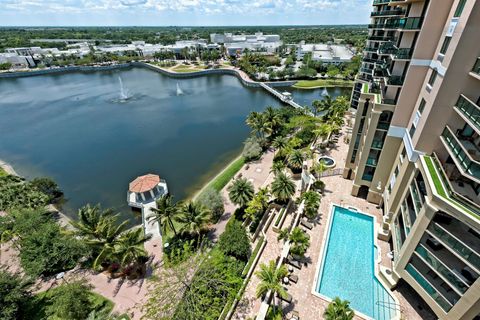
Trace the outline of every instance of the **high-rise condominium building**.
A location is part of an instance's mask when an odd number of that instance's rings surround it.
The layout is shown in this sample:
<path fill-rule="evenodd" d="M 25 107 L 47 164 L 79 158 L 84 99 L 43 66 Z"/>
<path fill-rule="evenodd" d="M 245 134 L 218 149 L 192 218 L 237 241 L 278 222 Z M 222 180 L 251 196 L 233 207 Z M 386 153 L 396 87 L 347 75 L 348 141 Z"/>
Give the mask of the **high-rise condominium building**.
<path fill-rule="evenodd" d="M 422 297 L 440 319 L 478 319 L 480 312 L 480 43 L 480 0 L 374 0 L 368 38 L 362 66 L 352 96 L 352 107 L 357 108 L 344 177 L 354 180 L 352 194 L 365 197 L 371 202 L 381 205 L 384 210 L 384 219 L 378 237 L 391 242 L 393 261 L 391 280 L 392 285 L 403 279 Z"/>

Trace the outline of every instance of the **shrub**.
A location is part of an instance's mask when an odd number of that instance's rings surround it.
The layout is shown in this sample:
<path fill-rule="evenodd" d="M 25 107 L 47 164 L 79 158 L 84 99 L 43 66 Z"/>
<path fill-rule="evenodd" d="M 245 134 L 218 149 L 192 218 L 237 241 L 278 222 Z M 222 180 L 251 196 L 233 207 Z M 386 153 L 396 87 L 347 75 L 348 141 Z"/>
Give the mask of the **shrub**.
<path fill-rule="evenodd" d="M 30 299 L 30 294 L 27 289 L 28 289 L 30 283 L 18 275 L 9 273 L 3 266 L 0 270 L 0 318 L 6 320 L 10 320 L 23 319 L 23 313 Z"/>
<path fill-rule="evenodd" d="M 255 138 L 251 137 L 246 140 L 244 144 L 244 148 L 242 152 L 242 156 L 244 157 L 246 161 L 257 160 L 255 159 L 261 158 L 260 157 L 262 153 L 262 148 L 260 144 Z"/>
<path fill-rule="evenodd" d="M 209 187 L 199 196 L 198 201 L 199 202 L 210 210 L 212 214 L 212 222 L 216 223 L 224 212 L 224 200 L 221 194 L 212 187 Z"/>
<path fill-rule="evenodd" d="M 225 254 L 236 258 L 243 261 L 247 261 L 250 255 L 251 251 L 250 242 L 246 231 L 241 222 L 234 219 L 232 219 L 227 225 L 224 233 L 220 236 L 218 245 L 220 250 Z"/>
<path fill-rule="evenodd" d="M 49 203 L 53 202 L 57 200 L 63 196 L 63 192 L 60 189 L 56 183 L 56 182 L 49 178 L 44 177 L 46 178 L 36 178 L 31 181 L 31 185 L 38 189 L 39 191 L 43 193 L 49 197 Z"/>
<path fill-rule="evenodd" d="M 52 317 L 57 317 L 63 319 L 81 320 L 86 319 L 92 308 L 90 300 L 90 287 L 79 281 L 62 285 L 56 288 L 54 296 L 50 300 L 50 304 L 46 310 L 46 314 Z"/>

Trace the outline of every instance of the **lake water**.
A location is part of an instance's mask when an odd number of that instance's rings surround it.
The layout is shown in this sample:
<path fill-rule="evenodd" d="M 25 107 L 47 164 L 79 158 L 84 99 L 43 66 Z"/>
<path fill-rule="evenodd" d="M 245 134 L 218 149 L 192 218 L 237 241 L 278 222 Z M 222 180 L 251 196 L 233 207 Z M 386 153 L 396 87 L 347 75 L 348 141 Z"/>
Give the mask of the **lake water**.
<path fill-rule="evenodd" d="M 198 78 L 174 79 L 146 69 L 133 68 L 108 72 L 74 73 L 13 79 L 0 79 L 0 158 L 11 163 L 20 174 L 28 178 L 44 176 L 52 177 L 64 191 L 68 200 L 64 208 L 69 216 L 75 215 L 75 210 L 87 203 L 100 203 L 105 207 L 112 207 L 121 212 L 123 218 L 134 219 L 126 204 L 126 194 L 129 182 L 139 175 L 152 172 L 167 180 L 171 192 L 177 200 L 189 196 L 222 167 L 241 152 L 243 142 L 248 135 L 249 129 L 245 124 L 245 118 L 251 110 L 261 111 L 268 105 L 277 106 L 281 103 L 262 89 L 244 87 L 236 77 L 225 75 L 212 75 Z M 321 98 L 320 90 L 308 91 L 294 91 L 294 98 L 305 101 L 313 96 Z M 132 98 L 124 102 L 120 101 L 120 76 L 124 89 Z M 349 89 L 329 89 L 332 95 L 349 94 Z M 178 96 L 177 83 L 183 94 Z"/>

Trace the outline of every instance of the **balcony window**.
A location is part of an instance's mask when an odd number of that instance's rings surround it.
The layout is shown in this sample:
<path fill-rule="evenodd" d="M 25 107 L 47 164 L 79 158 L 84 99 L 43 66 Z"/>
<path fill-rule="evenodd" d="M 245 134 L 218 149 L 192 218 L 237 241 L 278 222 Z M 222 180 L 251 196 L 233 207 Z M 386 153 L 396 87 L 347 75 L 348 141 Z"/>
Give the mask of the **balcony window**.
<path fill-rule="evenodd" d="M 460 17 L 465 6 L 466 2 L 466 0 L 459 0 L 457 7 L 454 14 L 454 17 Z"/>
<path fill-rule="evenodd" d="M 371 166 L 366 165 L 362 176 L 362 180 L 368 181 L 372 181 L 375 171 L 376 168 Z"/>
<path fill-rule="evenodd" d="M 480 75 L 480 58 L 477 58 L 476 62 L 473 68 L 472 67 L 472 72 L 473 72 Z"/>
<path fill-rule="evenodd" d="M 446 52 L 450 43 L 451 39 L 452 38 L 448 36 L 447 35 L 444 39 L 442 46 L 440 50 L 440 53 L 444 55 Z"/>
<path fill-rule="evenodd" d="M 414 124 L 412 122 L 412 124 L 409 131 L 410 138 L 413 139 L 414 134 L 416 130 L 416 128 Z"/>
<path fill-rule="evenodd" d="M 422 98 L 418 108 L 419 113 L 422 114 L 424 110 L 426 103 L 425 99 Z"/>
<path fill-rule="evenodd" d="M 480 107 L 464 96 L 462 95 L 461 94 L 456 104 L 457 109 L 461 111 L 461 114 L 471 121 L 480 132 Z"/>
<path fill-rule="evenodd" d="M 438 72 L 437 71 L 436 69 L 433 69 L 429 79 L 428 82 L 429 85 L 432 86 L 434 85 L 432 84 L 434 84 L 437 77 Z"/>

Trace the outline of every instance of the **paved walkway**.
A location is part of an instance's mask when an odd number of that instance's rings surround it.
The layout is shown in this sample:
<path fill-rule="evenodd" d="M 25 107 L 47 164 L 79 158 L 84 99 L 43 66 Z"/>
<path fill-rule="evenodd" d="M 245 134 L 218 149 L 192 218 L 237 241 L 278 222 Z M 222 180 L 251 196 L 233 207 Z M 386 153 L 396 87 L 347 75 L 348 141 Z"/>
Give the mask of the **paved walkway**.
<path fill-rule="evenodd" d="M 254 184 L 255 191 L 264 186 L 268 185 L 273 178 L 273 174 L 270 173 L 272 162 L 273 164 L 274 150 L 269 150 L 258 160 L 247 164 L 237 173 L 235 177 L 241 176 Z M 222 189 L 221 194 L 224 199 L 225 212 L 217 223 L 213 226 L 209 236 L 214 241 L 216 241 L 220 235 L 224 232 L 227 222 L 238 207 L 230 201 L 227 190 L 231 182 Z"/>

